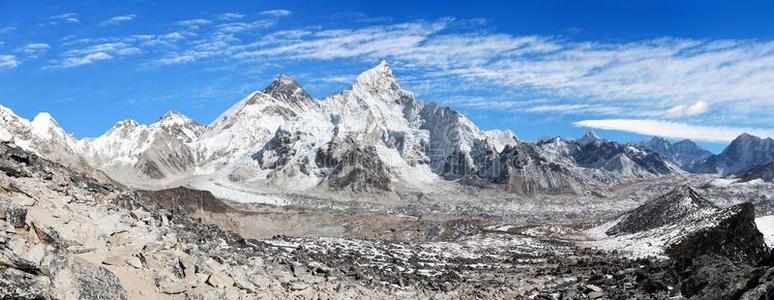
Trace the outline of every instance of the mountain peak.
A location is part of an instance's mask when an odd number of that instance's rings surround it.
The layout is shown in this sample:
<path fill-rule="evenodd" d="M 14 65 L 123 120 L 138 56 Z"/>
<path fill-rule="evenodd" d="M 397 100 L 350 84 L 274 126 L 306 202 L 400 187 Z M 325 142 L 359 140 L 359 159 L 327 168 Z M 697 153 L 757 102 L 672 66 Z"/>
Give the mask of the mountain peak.
<path fill-rule="evenodd" d="M 33 134 L 40 137 L 50 137 L 53 130 L 60 128 L 58 123 L 49 113 L 43 112 L 36 115 L 36 116 L 30 124 L 30 127 Z"/>
<path fill-rule="evenodd" d="M 760 140 L 761 138 L 751 134 L 745 132 L 745 133 L 740 134 L 734 141 L 740 140 L 738 141 L 755 140 Z"/>
<path fill-rule="evenodd" d="M 378 65 L 360 74 L 355 81 L 355 87 L 377 88 L 396 89 L 400 89 L 391 67 L 386 61 L 382 60 Z"/>
<path fill-rule="evenodd" d="M 590 130 L 586 132 L 582 138 L 578 140 L 582 145 L 586 145 L 587 144 L 596 142 L 602 139 L 594 133 L 594 132 Z"/>
<path fill-rule="evenodd" d="M 180 113 L 176 111 L 169 111 L 154 123 L 164 126 L 186 125 L 187 124 L 195 123 L 195 121 Z"/>
<path fill-rule="evenodd" d="M 610 235 L 621 233 L 632 233 L 647 230 L 666 225 L 676 223 L 690 215 L 699 214 L 704 211 L 715 211 L 719 208 L 698 194 L 694 189 L 687 185 L 682 185 L 663 195 L 646 203 L 625 215 L 621 221 L 606 232 Z"/>
<path fill-rule="evenodd" d="M 286 75 L 280 74 L 261 92 L 276 99 L 300 107 L 307 107 L 311 105 L 315 105 L 316 103 L 313 97 L 306 92 L 294 79 Z"/>

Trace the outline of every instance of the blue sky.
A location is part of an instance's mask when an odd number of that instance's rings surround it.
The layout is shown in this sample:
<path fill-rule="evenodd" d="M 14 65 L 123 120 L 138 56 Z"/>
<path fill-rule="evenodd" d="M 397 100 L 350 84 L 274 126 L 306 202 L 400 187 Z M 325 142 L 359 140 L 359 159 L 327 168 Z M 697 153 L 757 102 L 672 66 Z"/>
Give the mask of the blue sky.
<path fill-rule="evenodd" d="M 80 137 L 98 136 L 120 120 L 130 118 L 149 124 L 168 110 L 177 110 L 205 124 L 252 91 L 264 88 L 280 72 L 294 77 L 312 94 L 321 99 L 349 86 L 357 74 L 384 59 L 392 65 L 402 85 L 425 101 L 435 101 L 462 111 L 483 128 L 511 129 L 524 139 L 534 140 L 546 135 L 578 136 L 592 127 L 603 137 L 624 141 L 642 140 L 648 135 L 695 139 L 711 150 L 718 151 L 732 138 L 744 130 L 762 136 L 774 136 L 774 5 L 769 1 L 378 1 L 104 1 L 0 1 L 0 103 L 30 119 L 39 111 L 48 111 L 68 130 Z"/>

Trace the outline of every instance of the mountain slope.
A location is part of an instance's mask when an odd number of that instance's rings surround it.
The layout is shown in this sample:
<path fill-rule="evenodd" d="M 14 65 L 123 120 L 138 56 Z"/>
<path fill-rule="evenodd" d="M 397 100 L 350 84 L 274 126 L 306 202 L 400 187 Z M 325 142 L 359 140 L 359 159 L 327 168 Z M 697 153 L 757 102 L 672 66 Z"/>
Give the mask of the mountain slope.
<path fill-rule="evenodd" d="M 678 142 L 674 144 L 663 138 L 659 137 L 653 137 L 652 139 L 639 143 L 644 147 L 659 154 L 664 157 L 676 163 L 682 167 L 695 162 L 700 162 L 713 155 L 712 153 L 700 147 L 692 141 L 687 139 Z"/>
<path fill-rule="evenodd" d="M 774 160 L 774 139 L 770 138 L 762 138 L 744 133 L 735 139 L 719 154 L 708 157 L 706 160 L 689 165 L 687 169 L 692 172 L 709 173 L 716 173 L 725 176 L 732 175 L 769 161 Z"/>
<path fill-rule="evenodd" d="M 123 183 L 135 186 L 143 186 L 148 185 L 155 180 L 166 181 L 185 176 L 191 173 L 197 162 L 195 151 L 190 145 L 202 134 L 203 127 L 191 119 L 177 112 L 169 112 L 153 124 L 146 126 L 131 120 L 121 121 L 99 138 L 81 140 L 78 145 L 78 150 L 90 165 L 107 173 L 110 177 Z"/>
<path fill-rule="evenodd" d="M 234 195 L 290 192 L 325 196 L 329 192 L 390 194 L 395 196 L 447 189 L 474 190 L 469 187 L 490 187 L 518 194 L 602 194 L 614 185 L 682 173 L 680 169 L 654 152 L 632 144 L 621 144 L 605 140 L 590 132 L 579 140 L 558 138 L 534 143 L 520 142 L 511 131 L 483 131 L 462 113 L 435 103 L 424 103 L 401 87 L 391 67 L 385 61 L 357 76 L 350 88 L 319 101 L 312 97 L 292 78 L 281 75 L 265 88 L 248 95 L 214 120 L 210 125 L 204 126 L 178 113 L 170 112 L 153 124 L 143 125 L 131 120 L 120 122 L 100 137 L 77 141 L 62 130 L 50 116 L 42 115 L 32 124 L 4 110 L 1 136 L 12 136 L 20 144 L 49 145 L 39 148 L 58 161 L 82 161 L 89 166 L 105 172 L 112 178 L 130 186 L 154 189 L 185 185 L 208 189 L 232 190 Z"/>

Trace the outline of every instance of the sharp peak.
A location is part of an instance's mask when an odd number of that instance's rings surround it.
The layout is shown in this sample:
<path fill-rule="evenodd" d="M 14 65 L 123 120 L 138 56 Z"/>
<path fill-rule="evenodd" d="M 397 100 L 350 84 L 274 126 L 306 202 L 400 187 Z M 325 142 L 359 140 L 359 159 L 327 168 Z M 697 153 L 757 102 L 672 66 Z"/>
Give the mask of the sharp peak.
<path fill-rule="evenodd" d="M 283 74 L 278 74 L 273 80 L 264 90 L 268 89 L 274 86 L 278 86 L 299 85 L 297 81 L 293 78 L 287 75 Z"/>
<path fill-rule="evenodd" d="M 742 139 L 761 139 L 760 137 L 750 134 L 746 132 L 744 132 L 735 138 L 735 140 Z"/>
<path fill-rule="evenodd" d="M 118 122 L 115 124 L 113 128 L 123 127 L 127 126 L 136 127 L 138 127 L 142 125 L 136 121 L 135 120 L 130 118 L 131 119 L 126 119 Z"/>
<path fill-rule="evenodd" d="M 592 130 L 588 130 L 584 135 L 584 137 L 592 137 L 599 138 L 599 136 Z"/>
<path fill-rule="evenodd" d="M 155 122 L 154 124 L 164 123 L 175 122 L 173 123 L 188 122 L 192 122 L 193 120 L 185 115 L 177 111 L 173 110 L 171 110 L 166 113 Z"/>
<path fill-rule="evenodd" d="M 188 119 L 188 117 L 178 111 L 172 110 L 167 112 L 160 118 L 160 120 L 174 118 L 183 118 Z"/>
<path fill-rule="evenodd" d="M 46 112 L 39 112 L 33 119 L 33 123 L 46 122 L 52 122 L 56 124 L 57 123 L 56 121 L 50 113 Z"/>
<path fill-rule="evenodd" d="M 392 82 L 395 82 L 396 78 L 395 77 L 391 66 L 384 60 L 383 60 L 375 66 L 365 71 L 358 76 L 355 83 L 365 83 L 372 82 L 376 80 L 380 81 L 385 80 Z"/>
<path fill-rule="evenodd" d="M 596 142 L 602 140 L 602 138 L 600 137 L 591 130 L 588 130 L 581 138 L 576 141 L 580 142 L 583 146 L 584 145 Z"/>

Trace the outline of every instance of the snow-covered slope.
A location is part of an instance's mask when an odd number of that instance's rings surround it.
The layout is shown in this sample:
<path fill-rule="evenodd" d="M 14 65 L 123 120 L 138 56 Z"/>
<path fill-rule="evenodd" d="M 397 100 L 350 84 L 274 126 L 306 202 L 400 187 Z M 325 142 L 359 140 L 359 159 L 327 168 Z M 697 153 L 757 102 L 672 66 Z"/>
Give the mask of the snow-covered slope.
<path fill-rule="evenodd" d="M 492 148 L 501 153 L 505 147 L 509 145 L 513 146 L 519 143 L 518 137 L 510 130 L 503 130 L 496 129 L 484 131 L 486 136 L 487 136 L 487 140 Z"/>
<path fill-rule="evenodd" d="M 78 141 L 66 134 L 51 117 L 43 113 L 31 123 L 17 117 L 9 110 L 0 110 L 2 136 L 12 136 L 21 145 L 47 145 L 33 148 L 41 150 L 57 161 L 82 161 L 124 184 L 146 188 L 186 185 L 203 188 L 233 189 L 253 193 L 325 193 L 329 192 L 403 194 L 461 185 L 485 185 L 520 194 L 550 193 L 598 194 L 616 184 L 680 173 L 679 169 L 656 154 L 638 146 L 607 141 L 590 132 L 579 140 L 558 138 L 534 143 L 520 142 L 511 131 L 493 130 L 484 132 L 462 113 L 435 103 L 424 103 L 402 88 L 389 64 L 382 62 L 358 76 L 350 88 L 319 101 L 312 97 L 292 78 L 281 75 L 266 87 L 247 96 L 205 127 L 179 113 L 170 112 L 153 124 L 143 125 L 131 120 L 120 122 L 100 137 Z"/>
<path fill-rule="evenodd" d="M 599 240 L 591 242 L 593 246 L 609 250 L 621 250 L 629 252 L 639 257 L 648 256 L 669 256 L 696 257 L 707 254 L 723 255 L 735 260 L 753 262 L 768 251 L 763 236 L 756 227 L 755 210 L 752 204 L 744 203 L 724 208 L 720 208 L 714 205 L 688 186 L 681 186 L 664 195 L 652 200 L 614 220 L 589 231 L 593 236 L 599 234 Z"/>
<path fill-rule="evenodd" d="M 318 103 L 299 86 L 296 81 L 286 76 L 279 76 L 269 86 L 262 90 L 254 92 L 233 106 L 209 125 L 193 147 L 199 152 L 202 163 L 197 173 L 202 174 L 212 173 L 234 161 L 253 154 L 269 141 L 279 127 L 308 112 L 319 108 Z"/>
<path fill-rule="evenodd" d="M 203 126 L 189 118 L 177 112 L 169 112 L 152 125 L 142 125 L 133 120 L 126 120 L 118 123 L 106 133 L 98 138 L 81 140 L 78 144 L 78 150 L 90 165 L 105 172 L 110 177 L 120 182 L 134 186 L 152 186 L 154 179 L 165 182 L 187 176 L 192 172 L 198 161 L 196 151 L 190 145 L 197 140 L 203 130 Z"/>

